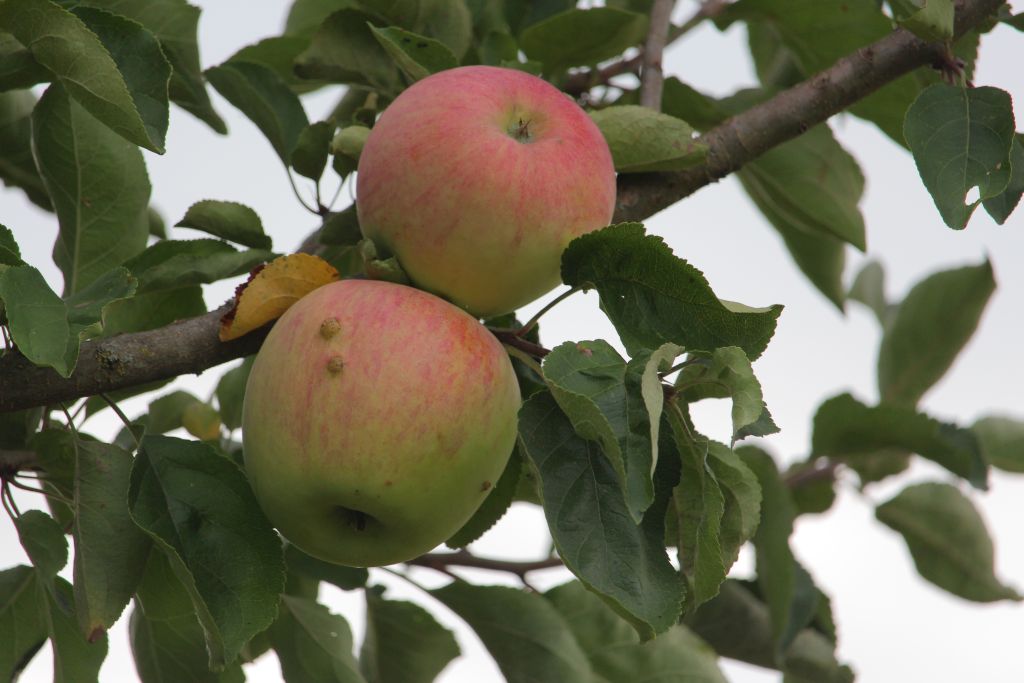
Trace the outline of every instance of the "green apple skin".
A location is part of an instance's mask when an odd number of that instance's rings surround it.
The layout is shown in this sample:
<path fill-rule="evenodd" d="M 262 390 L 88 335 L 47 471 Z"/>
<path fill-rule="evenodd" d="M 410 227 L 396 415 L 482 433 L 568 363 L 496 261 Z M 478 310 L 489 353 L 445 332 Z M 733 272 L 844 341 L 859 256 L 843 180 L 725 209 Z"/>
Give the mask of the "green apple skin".
<path fill-rule="evenodd" d="M 436 293 L 481 318 L 507 313 L 541 296 L 560 283 L 560 256 L 572 238 L 610 224 L 615 203 L 616 179 L 610 151 L 598 128 L 577 104 L 546 81 L 517 70 L 485 66 L 469 66 L 438 72 L 414 84 L 395 99 L 373 128 L 360 155 L 357 179 L 357 208 L 362 234 L 393 253 L 416 285 Z"/>
<path fill-rule="evenodd" d="M 243 411 L 244 464 L 253 490 L 267 517 L 288 540 L 312 556 L 350 566 L 380 566 L 412 559 L 446 540 L 468 520 L 500 476 L 515 445 L 520 394 L 509 358 L 496 338 L 469 314 L 430 294 L 405 286 L 378 281 L 346 280 L 321 287 L 299 300 L 276 322 L 256 358 L 247 385 Z"/>

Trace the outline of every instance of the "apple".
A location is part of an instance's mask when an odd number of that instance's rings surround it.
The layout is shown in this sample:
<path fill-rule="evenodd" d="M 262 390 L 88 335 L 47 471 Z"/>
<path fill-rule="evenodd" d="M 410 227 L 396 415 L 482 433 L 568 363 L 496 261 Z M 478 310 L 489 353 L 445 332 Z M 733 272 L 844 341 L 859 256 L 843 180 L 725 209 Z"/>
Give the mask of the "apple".
<path fill-rule="evenodd" d="M 269 520 L 293 545 L 322 560 L 352 566 L 378 566 L 408 560 L 431 549 L 457 532 L 479 506 L 501 474 L 515 445 L 520 392 L 509 358 L 496 338 L 472 316 L 435 296 L 413 288 L 381 281 L 345 280 L 318 288 L 295 303 L 274 325 L 255 360 L 247 384 L 243 410 L 244 465 L 255 495 Z"/>
<path fill-rule="evenodd" d="M 358 162 L 356 206 L 363 235 L 393 253 L 416 285 L 444 297 L 480 318 L 508 313 L 546 293 L 560 283 L 560 255 L 573 238 L 610 224 L 617 187 L 610 150 L 598 128 L 573 100 L 542 79 L 517 70 L 485 66 L 471 66 L 442 71 L 422 79 L 400 94 L 381 116 L 367 138 Z"/>

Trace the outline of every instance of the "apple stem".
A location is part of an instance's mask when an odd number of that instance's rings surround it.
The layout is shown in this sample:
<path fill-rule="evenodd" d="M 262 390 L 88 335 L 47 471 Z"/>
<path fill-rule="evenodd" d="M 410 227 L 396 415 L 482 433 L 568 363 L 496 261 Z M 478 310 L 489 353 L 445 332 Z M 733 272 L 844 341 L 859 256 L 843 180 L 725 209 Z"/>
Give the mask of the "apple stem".
<path fill-rule="evenodd" d="M 534 358 L 524 351 L 506 344 L 504 346 L 508 354 L 524 363 L 540 377 L 543 377 L 543 373 L 541 365 Z"/>
<path fill-rule="evenodd" d="M 581 290 L 582 286 L 576 286 L 564 292 L 548 303 L 525 324 L 516 332 L 517 336 L 522 337 L 529 333 L 537 324 L 542 316 L 563 300 Z"/>

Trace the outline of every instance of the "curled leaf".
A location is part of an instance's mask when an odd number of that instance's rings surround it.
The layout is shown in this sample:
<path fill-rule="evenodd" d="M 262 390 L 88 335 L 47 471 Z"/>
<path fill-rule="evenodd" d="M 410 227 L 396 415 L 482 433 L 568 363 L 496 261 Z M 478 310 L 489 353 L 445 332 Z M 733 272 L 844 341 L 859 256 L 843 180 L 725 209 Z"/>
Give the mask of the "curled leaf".
<path fill-rule="evenodd" d="M 281 316 L 294 302 L 319 287 L 339 279 L 338 271 L 324 260 L 316 256 L 305 254 L 293 254 L 280 257 L 265 266 L 254 271 L 249 280 L 236 291 L 234 307 L 223 317 L 219 337 L 222 342 L 238 338 Z"/>

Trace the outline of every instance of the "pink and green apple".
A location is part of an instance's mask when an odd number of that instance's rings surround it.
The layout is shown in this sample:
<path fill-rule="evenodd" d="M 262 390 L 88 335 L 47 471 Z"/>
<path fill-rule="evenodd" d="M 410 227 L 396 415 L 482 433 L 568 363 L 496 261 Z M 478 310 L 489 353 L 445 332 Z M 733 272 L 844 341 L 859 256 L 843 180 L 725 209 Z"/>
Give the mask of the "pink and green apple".
<path fill-rule="evenodd" d="M 501 475 L 515 443 L 520 394 L 508 356 L 493 335 L 467 313 L 426 292 L 382 281 L 346 280 L 321 287 L 299 300 L 276 322 L 255 360 L 247 385 L 243 411 L 244 465 L 256 496 L 268 518 L 289 541 L 311 555 L 327 561 L 354 566 L 377 566 L 408 560 L 444 542 L 468 520 Z"/>
<path fill-rule="evenodd" d="M 358 165 L 357 210 L 363 234 L 393 252 L 415 284 L 442 296 L 481 318 L 510 312 L 551 290 L 560 282 L 560 256 L 571 239 L 609 224 L 617 190 L 610 150 L 597 127 L 574 101 L 542 79 L 517 70 L 484 66 L 469 66 L 438 72 L 410 86 L 383 113 L 363 146 Z"/>

